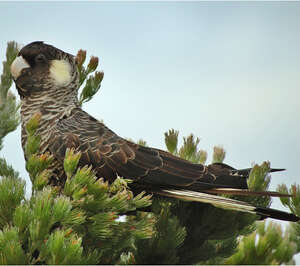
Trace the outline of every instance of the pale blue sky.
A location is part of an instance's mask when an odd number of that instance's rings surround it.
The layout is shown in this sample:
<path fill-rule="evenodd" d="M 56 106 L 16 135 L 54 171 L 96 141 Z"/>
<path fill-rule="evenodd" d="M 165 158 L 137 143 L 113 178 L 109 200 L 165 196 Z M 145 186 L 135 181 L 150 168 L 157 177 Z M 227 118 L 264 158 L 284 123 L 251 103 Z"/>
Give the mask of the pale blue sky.
<path fill-rule="evenodd" d="M 84 109 L 97 118 L 102 119 L 110 128 L 123 137 L 129 137 L 135 140 L 142 138 L 151 146 L 164 148 L 164 132 L 171 128 L 180 129 L 180 137 L 193 133 L 201 139 L 200 147 L 207 150 L 211 159 L 213 145 L 221 145 L 228 151 L 224 162 L 238 168 L 250 167 L 252 163 L 261 163 L 265 160 L 270 160 L 273 167 L 287 168 L 286 172 L 273 175 L 271 188 L 275 189 L 278 183 L 291 184 L 295 182 L 299 183 L 300 119 L 299 91 L 300 87 L 300 2 L 247 2 L 141 2 L 98 2 L 50 3 L 0 2 L 1 17 L 0 60 L 4 59 L 6 43 L 12 39 L 24 45 L 33 41 L 42 40 L 75 55 L 79 48 L 88 50 L 88 55 L 99 55 L 101 67 L 105 74 L 101 91 L 93 100 L 85 105 Z M 0 153 L 25 177 L 24 163 L 20 142 L 20 129 L 8 136 L 4 143 L 5 147 Z M 279 203 L 275 201 L 274 207 L 280 207 Z"/>

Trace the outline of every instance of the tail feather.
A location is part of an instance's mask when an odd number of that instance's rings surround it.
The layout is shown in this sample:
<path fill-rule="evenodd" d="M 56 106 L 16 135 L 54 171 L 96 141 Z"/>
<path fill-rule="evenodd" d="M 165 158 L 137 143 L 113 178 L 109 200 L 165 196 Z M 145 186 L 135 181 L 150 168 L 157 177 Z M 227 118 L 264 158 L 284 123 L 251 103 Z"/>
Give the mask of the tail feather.
<path fill-rule="evenodd" d="M 287 169 L 283 168 L 270 168 L 269 172 L 275 172 L 280 171 L 284 171 Z"/>
<path fill-rule="evenodd" d="M 237 211 L 250 213 L 262 216 L 262 218 L 272 218 L 287 221 L 291 221 L 295 222 L 300 220 L 300 218 L 293 214 L 269 208 L 260 207 L 252 206 L 251 204 L 244 202 L 232 199 L 204 193 L 186 190 L 165 189 L 160 191 L 155 192 L 155 193 L 184 200 L 191 201 L 195 201 L 199 202 L 208 203 L 220 208 L 232 210 Z"/>
<path fill-rule="evenodd" d="M 248 178 L 250 173 L 252 169 L 253 168 L 247 168 L 245 169 L 236 169 L 232 170 L 232 174 L 233 173 L 244 176 L 244 177 Z M 287 169 L 281 168 L 270 168 L 268 172 L 270 173 L 273 172 L 285 171 Z"/>
<path fill-rule="evenodd" d="M 300 220 L 300 218 L 294 214 L 285 212 L 270 208 L 258 207 L 256 207 L 255 212 L 260 215 L 264 218 L 271 218 L 286 221 L 296 222 Z"/>

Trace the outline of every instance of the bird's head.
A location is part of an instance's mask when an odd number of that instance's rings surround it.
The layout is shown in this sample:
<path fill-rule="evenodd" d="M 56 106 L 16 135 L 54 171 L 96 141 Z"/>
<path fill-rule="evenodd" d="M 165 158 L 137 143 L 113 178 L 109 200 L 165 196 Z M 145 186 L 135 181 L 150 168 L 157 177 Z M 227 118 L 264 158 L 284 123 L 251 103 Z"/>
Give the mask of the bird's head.
<path fill-rule="evenodd" d="M 47 93 L 57 93 L 62 90 L 72 90 L 77 89 L 78 83 L 78 75 L 76 66 L 74 56 L 45 43 L 39 41 L 37 42 L 33 42 L 23 47 L 20 51 L 17 57 L 13 62 L 11 66 L 11 73 L 16 84 L 16 86 L 21 97 L 29 97 L 34 94 Z"/>

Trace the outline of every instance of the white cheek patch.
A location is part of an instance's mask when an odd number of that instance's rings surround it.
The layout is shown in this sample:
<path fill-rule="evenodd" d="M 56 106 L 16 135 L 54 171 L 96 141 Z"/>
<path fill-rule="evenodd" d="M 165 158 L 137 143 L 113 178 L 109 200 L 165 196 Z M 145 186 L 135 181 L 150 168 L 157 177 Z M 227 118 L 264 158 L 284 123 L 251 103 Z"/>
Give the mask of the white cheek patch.
<path fill-rule="evenodd" d="M 52 60 L 51 63 L 49 71 L 50 73 L 50 77 L 52 78 L 56 85 L 60 86 L 64 86 L 68 85 L 71 81 L 71 67 L 69 63 L 65 60 Z"/>
<path fill-rule="evenodd" d="M 12 63 L 10 68 L 12 76 L 16 79 L 20 76 L 21 72 L 24 68 L 28 68 L 30 67 L 28 63 L 26 61 L 22 56 L 18 56 Z"/>

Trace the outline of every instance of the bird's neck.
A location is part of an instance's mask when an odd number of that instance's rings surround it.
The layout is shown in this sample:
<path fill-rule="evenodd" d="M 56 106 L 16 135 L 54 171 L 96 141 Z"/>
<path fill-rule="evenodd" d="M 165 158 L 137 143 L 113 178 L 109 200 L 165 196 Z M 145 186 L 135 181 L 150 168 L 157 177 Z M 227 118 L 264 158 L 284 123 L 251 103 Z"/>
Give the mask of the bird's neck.
<path fill-rule="evenodd" d="M 69 90 L 57 89 L 59 90 L 53 90 L 51 94 L 49 91 L 41 92 L 34 94 L 30 95 L 30 97 L 24 97 L 21 101 L 21 113 L 22 123 L 27 123 L 32 116 L 36 113 L 41 113 L 41 120 L 50 119 L 57 117 L 63 116 L 70 113 L 72 109 L 79 107 L 79 104 L 76 90 L 71 94 Z"/>
<path fill-rule="evenodd" d="M 72 110 L 76 108 L 80 107 L 77 96 L 77 92 L 75 89 L 71 94 L 69 90 L 60 88 L 60 89 L 50 91 L 53 93 L 49 93 L 49 91 L 41 92 L 35 95 L 35 94 L 30 95 L 30 97 L 25 97 L 21 99 L 21 111 L 22 133 L 22 146 L 24 147 L 25 143 L 27 139 L 27 134 L 25 129 L 28 122 L 32 117 L 35 113 L 40 113 L 41 116 L 38 129 L 36 133 L 42 137 L 41 142 L 46 141 L 42 138 L 47 138 L 50 133 L 51 135 L 52 128 L 55 126 L 59 119 L 63 118 L 65 116 L 69 116 Z"/>

